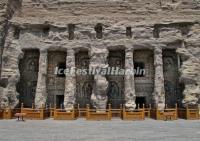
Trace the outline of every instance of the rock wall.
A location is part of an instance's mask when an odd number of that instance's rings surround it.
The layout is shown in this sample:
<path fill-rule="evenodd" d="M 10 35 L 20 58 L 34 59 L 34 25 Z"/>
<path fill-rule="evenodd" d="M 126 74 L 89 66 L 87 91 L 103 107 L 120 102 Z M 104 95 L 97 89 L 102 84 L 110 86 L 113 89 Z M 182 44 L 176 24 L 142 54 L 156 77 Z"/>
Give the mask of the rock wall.
<path fill-rule="evenodd" d="M 19 46 L 19 42 L 13 39 L 13 35 L 14 33 L 13 29 L 9 29 L 9 35 L 8 33 L 4 48 L 4 52 L 2 56 L 3 63 L 2 64 L 3 67 L 2 68 L 1 80 L 0 95 L 0 107 L 6 107 L 10 106 L 13 108 L 17 105 L 19 101 L 18 97 L 19 95 L 16 89 L 16 85 L 19 81 L 20 77 L 19 69 L 18 66 L 20 58 L 22 58 L 23 54 L 20 47 Z"/>
<path fill-rule="evenodd" d="M 182 48 L 177 49 L 178 54 L 179 53 L 182 60 L 182 64 L 180 70 L 181 75 L 180 80 L 185 86 L 185 88 L 183 92 L 184 97 L 183 104 L 186 105 L 191 105 L 200 104 L 200 39 L 200 25 L 198 24 L 194 24 L 196 25 L 193 25 L 188 33 L 188 34 L 184 41 L 183 46 Z"/>
<path fill-rule="evenodd" d="M 14 28 L 10 29 L 9 33 L 8 34 L 9 23 L 8 21 L 10 20 L 16 10 L 18 10 L 21 6 L 21 0 L 4 0 L 0 1 L 0 107 L 6 107 L 11 105 L 11 107 L 15 107 L 18 103 L 18 97 L 17 99 L 18 94 L 16 91 L 16 83 L 19 79 L 18 65 L 15 63 L 18 63 L 18 59 L 16 59 L 16 57 L 18 58 L 19 57 L 21 53 L 18 47 L 18 42 L 13 41 L 14 32 Z M 5 70 L 6 68 L 6 70 L 2 75 L 2 73 L 3 68 Z M 7 41 L 5 41 L 6 37 L 7 35 Z M 3 54 L 4 50 L 6 52 Z"/>
<path fill-rule="evenodd" d="M 12 15 L 14 14 L 15 10 L 19 9 L 21 4 L 21 0 L 14 0 L 16 1 L 10 0 L 1 0 L 0 3 L 0 75 L 1 73 L 2 61 L 3 47 L 4 49 L 5 38 L 7 34 L 7 29 L 8 31 L 9 24 L 8 20 L 11 19 Z"/>
<path fill-rule="evenodd" d="M 200 84 L 200 78 L 199 61 L 200 55 L 199 30 L 200 9 L 198 0 L 177 0 L 173 2 L 169 0 L 78 0 L 23 0 L 20 7 L 20 0 L 4 0 L 0 2 L 0 29 L 1 33 L 0 37 L 1 55 L 4 46 L 2 61 L 1 88 L 0 95 L 3 106 L 9 105 L 16 106 L 18 93 L 16 91 L 16 86 L 19 80 L 19 74 L 18 63 L 24 49 L 55 50 L 65 51 L 69 49 L 85 49 L 89 50 L 91 57 L 90 67 L 97 67 L 101 66 L 106 68 L 108 63 L 106 58 L 109 50 L 126 49 L 134 50 L 141 49 L 150 49 L 156 54 L 165 49 L 176 49 L 181 59 L 180 72 L 180 82 L 184 84 L 185 88 L 183 92 L 184 96 L 183 105 L 196 104 L 199 102 Z M 95 81 L 92 99 L 94 107 L 98 108 L 105 109 L 107 100 L 106 94 L 108 83 L 105 76 L 97 75 L 93 77 Z M 46 100 L 45 72 L 43 58 L 40 65 L 41 70 L 39 73 L 37 90 L 36 95 L 36 102 L 40 106 L 44 104 Z M 155 86 L 153 95 L 155 104 L 162 103 L 159 107 L 163 108 L 164 101 L 163 96 L 163 81 L 161 77 L 159 79 L 161 68 L 157 72 Z M 66 85 L 73 85 L 70 88 L 65 90 L 65 108 L 72 108 L 74 101 L 74 90 L 75 88 L 73 78 L 69 78 Z M 135 97 L 135 93 L 133 89 L 127 89 L 125 93 L 127 97 L 127 108 L 133 109 L 135 105 L 134 101 Z M 99 22 L 102 26 L 102 30 L 103 34 L 102 39 L 96 39 L 96 32 L 94 28 Z M 74 35 L 74 40 L 69 40 L 69 32 L 71 23 L 75 26 Z M 132 33 L 131 37 L 126 36 L 126 27 L 131 27 Z M 131 78 L 127 78 L 126 84 L 135 81 Z M 8 21 L 12 14 L 16 9 L 15 13 L 9 22 Z M 157 60 L 158 64 L 162 64 L 162 60 Z M 126 88 L 134 87 L 132 83 L 131 85 Z M 126 59 L 130 59 L 127 55 Z M 68 59 L 67 63 L 71 63 Z M 158 65 L 155 63 L 155 67 Z"/>

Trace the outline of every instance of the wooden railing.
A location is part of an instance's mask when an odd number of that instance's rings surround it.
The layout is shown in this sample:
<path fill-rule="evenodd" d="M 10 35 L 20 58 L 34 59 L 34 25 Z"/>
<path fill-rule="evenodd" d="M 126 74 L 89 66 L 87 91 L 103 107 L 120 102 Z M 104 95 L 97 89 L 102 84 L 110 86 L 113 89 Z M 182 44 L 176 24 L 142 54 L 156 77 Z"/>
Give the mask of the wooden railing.
<path fill-rule="evenodd" d="M 3 119 L 3 114 L 4 110 L 2 109 L 0 109 L 0 119 Z"/>
<path fill-rule="evenodd" d="M 78 103 L 78 117 L 81 118 L 86 118 L 87 112 L 87 106 L 86 104 L 86 108 L 80 108 L 80 105 Z"/>
<path fill-rule="evenodd" d="M 140 107 L 136 108 L 138 109 L 132 110 L 131 111 L 126 109 L 125 106 L 126 105 L 123 105 L 123 109 L 122 118 L 124 120 L 144 120 L 145 118 L 145 109 L 143 104 L 143 108 L 138 108 Z"/>
<path fill-rule="evenodd" d="M 77 107 L 76 107 L 72 110 L 58 109 L 57 110 L 55 105 L 54 112 L 54 120 L 73 120 L 77 119 L 79 115 Z"/>
<path fill-rule="evenodd" d="M 10 119 L 14 118 L 15 113 L 20 112 L 20 108 L 10 109 L 12 108 L 8 107 L 2 110 L 1 108 L 0 113 L 0 119 Z"/>
<path fill-rule="evenodd" d="M 183 119 L 192 120 L 196 120 L 200 118 L 199 113 L 199 109 L 196 107 L 191 107 L 187 106 L 186 108 L 178 108 L 178 117 Z"/>
<path fill-rule="evenodd" d="M 175 105 L 175 108 L 169 108 L 168 109 L 167 104 L 165 108 L 163 111 L 159 110 L 158 109 L 158 108 L 153 109 L 152 107 L 151 112 L 151 118 L 158 120 L 177 120 L 177 116 L 178 118 L 177 113 L 177 105 Z"/>
<path fill-rule="evenodd" d="M 24 108 L 22 103 L 21 109 L 21 113 L 25 113 L 26 114 L 25 118 L 28 119 L 40 120 L 44 120 L 44 119 L 48 118 L 49 114 L 49 110 L 43 106 L 43 108 L 35 109 L 33 105 L 32 108 Z"/>
<path fill-rule="evenodd" d="M 151 103 L 148 107 L 145 107 L 145 117 L 150 118 L 151 107 Z"/>
<path fill-rule="evenodd" d="M 109 108 L 107 109 L 90 109 L 90 107 L 88 104 L 87 106 L 86 116 L 86 120 L 97 120 L 95 121 L 104 120 L 111 120 L 111 114 L 112 116 L 111 111 L 111 106 L 109 103 Z"/>
<path fill-rule="evenodd" d="M 49 116 L 50 118 L 54 118 L 54 110 L 56 106 L 53 107 L 50 103 L 49 108 Z"/>
<path fill-rule="evenodd" d="M 122 119 L 122 115 L 123 111 L 122 104 L 121 104 L 119 109 L 111 109 L 111 113 L 112 119 L 113 117 L 120 118 Z"/>

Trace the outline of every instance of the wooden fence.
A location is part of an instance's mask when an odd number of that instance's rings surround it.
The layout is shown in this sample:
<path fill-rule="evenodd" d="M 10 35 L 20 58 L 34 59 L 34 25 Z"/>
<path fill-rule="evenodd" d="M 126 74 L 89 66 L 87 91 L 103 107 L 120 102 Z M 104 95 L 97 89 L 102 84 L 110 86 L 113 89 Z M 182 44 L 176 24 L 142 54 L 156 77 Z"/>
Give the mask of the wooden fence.
<path fill-rule="evenodd" d="M 81 118 L 86 118 L 87 112 L 87 106 L 86 104 L 86 108 L 80 108 L 80 105 L 78 103 L 78 117 Z"/>
<path fill-rule="evenodd" d="M 180 118 L 190 120 L 195 120 L 200 119 L 198 107 L 191 107 L 187 106 L 186 108 L 177 108 L 177 104 L 174 108 L 170 108 L 166 106 L 164 110 L 162 111 L 158 110 L 158 108 L 152 108 L 150 104 L 148 107 L 143 106 L 142 108 L 138 108 L 132 111 L 127 110 L 124 105 L 121 105 L 119 109 L 111 109 L 111 105 L 109 103 L 108 109 L 103 110 L 95 109 L 91 109 L 89 105 L 86 106 L 86 108 L 80 108 L 78 104 L 73 110 L 67 111 L 63 109 L 59 109 L 53 108 L 50 106 L 49 108 L 45 108 L 35 109 L 33 105 L 32 108 L 24 108 L 22 103 L 21 108 L 12 109 L 10 108 L 0 109 L 0 119 L 12 119 L 16 113 L 24 113 L 26 114 L 25 118 L 30 119 L 43 120 L 49 117 L 53 117 L 56 120 L 74 120 L 78 118 L 86 118 L 86 120 L 110 120 L 114 117 L 118 117 L 122 119 L 123 120 L 144 120 L 146 116 L 157 120 L 177 120 L 177 118 Z"/>
<path fill-rule="evenodd" d="M 145 118 L 145 109 L 143 104 L 143 108 L 139 108 L 139 107 L 138 105 L 138 109 L 133 110 L 131 111 L 126 109 L 125 106 L 126 105 L 123 105 L 123 109 L 122 118 L 124 120 L 144 120 Z"/>
<path fill-rule="evenodd" d="M 90 107 L 91 106 L 87 105 L 86 117 L 86 120 L 97 120 L 95 121 L 104 120 L 111 120 L 111 114 L 112 116 L 111 111 L 111 106 L 109 103 L 109 108 L 107 109 L 100 109 L 102 110 L 96 109 L 90 109 Z"/>
<path fill-rule="evenodd" d="M 196 120 L 200 118 L 199 111 L 198 107 L 191 107 L 187 106 L 186 108 L 178 108 L 178 117 L 183 119 L 190 120 Z"/>
<path fill-rule="evenodd" d="M 150 118 L 151 108 L 151 103 L 149 106 L 145 107 L 145 117 Z"/>
<path fill-rule="evenodd" d="M 0 119 L 3 119 L 3 111 L 5 110 L 1 109 L 0 110 Z"/>
<path fill-rule="evenodd" d="M 178 118 L 177 113 L 177 106 L 176 104 L 175 108 L 169 108 L 168 109 L 167 104 L 165 108 L 163 111 L 159 110 L 157 109 L 159 108 L 151 109 L 151 118 L 158 120 L 177 120 L 177 116 Z"/>
<path fill-rule="evenodd" d="M 0 113 L 0 119 L 13 119 L 15 114 L 18 112 L 20 112 L 21 109 L 19 108 L 11 109 L 9 106 L 7 109 L 6 107 L 3 111 L 1 108 Z"/>
<path fill-rule="evenodd" d="M 66 111 L 65 109 L 56 109 L 55 107 L 54 112 L 54 120 L 74 120 L 78 118 L 78 111 L 75 107 L 73 110 Z"/>
<path fill-rule="evenodd" d="M 21 109 L 21 113 L 25 113 L 26 114 L 25 118 L 27 119 L 42 120 L 43 120 L 49 117 L 49 110 L 45 108 L 41 108 L 37 109 L 33 107 L 35 106 L 32 106 L 32 108 L 24 108 L 22 103 Z"/>

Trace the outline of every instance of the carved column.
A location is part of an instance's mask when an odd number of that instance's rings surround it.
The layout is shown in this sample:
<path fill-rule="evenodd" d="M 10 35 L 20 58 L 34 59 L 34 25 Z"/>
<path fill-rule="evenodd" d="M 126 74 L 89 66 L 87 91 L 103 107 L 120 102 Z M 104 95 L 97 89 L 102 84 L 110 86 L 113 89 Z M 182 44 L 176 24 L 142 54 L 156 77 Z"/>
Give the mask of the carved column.
<path fill-rule="evenodd" d="M 154 65 L 155 71 L 154 86 L 153 99 L 153 103 L 156 108 L 157 106 L 159 110 L 163 110 L 165 106 L 165 97 L 164 82 L 163 65 L 162 48 L 158 47 L 155 47 L 154 52 Z"/>
<path fill-rule="evenodd" d="M 66 110 L 72 110 L 74 107 L 75 102 L 76 86 L 76 74 L 74 73 L 70 74 L 67 74 L 66 76 L 65 85 L 64 102 L 64 106 Z M 73 69 L 71 68 L 75 69 L 75 51 L 73 49 L 69 49 L 67 52 L 66 63 L 66 68 Z"/>
<path fill-rule="evenodd" d="M 135 102 L 136 98 L 135 87 L 134 77 L 134 73 L 132 73 L 129 71 L 132 71 L 133 72 L 134 68 L 133 53 L 132 49 L 126 49 L 125 52 L 125 70 L 128 71 L 130 73 L 125 74 L 125 107 L 129 110 L 134 110 L 136 108 L 136 104 Z"/>
<path fill-rule="evenodd" d="M 107 95 L 108 82 L 105 76 L 100 74 L 95 74 L 94 77 L 94 81 L 93 90 L 91 98 L 91 102 L 94 108 L 98 109 L 98 111 L 102 111 L 106 109 L 107 103 L 108 98 Z M 91 57 L 90 64 L 90 69 L 100 69 L 105 68 L 105 70 L 108 66 L 107 58 L 108 56 L 108 50 L 106 48 L 102 48 L 102 46 L 100 46 L 101 48 L 94 47 L 92 48 L 90 53 Z"/>
<path fill-rule="evenodd" d="M 40 50 L 39 67 L 38 79 L 37 84 L 36 93 L 35 100 L 35 104 L 36 108 L 42 108 L 42 106 L 45 106 L 47 99 L 47 86 L 46 81 L 47 75 L 48 59 L 48 51 L 46 50 Z"/>

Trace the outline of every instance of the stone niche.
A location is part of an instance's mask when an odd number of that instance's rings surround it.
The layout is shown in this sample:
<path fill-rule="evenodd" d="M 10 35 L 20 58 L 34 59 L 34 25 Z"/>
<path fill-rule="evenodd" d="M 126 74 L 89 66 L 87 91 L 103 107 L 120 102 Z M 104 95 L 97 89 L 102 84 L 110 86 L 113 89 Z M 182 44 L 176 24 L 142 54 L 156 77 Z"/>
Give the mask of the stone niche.
<path fill-rule="evenodd" d="M 84 75 L 84 73 L 76 75 L 76 103 L 79 104 L 80 108 L 86 108 L 86 105 L 91 103 L 90 101 L 92 93 L 93 88 L 94 78 L 92 75 Z M 76 63 L 76 68 L 78 69 L 85 70 L 83 69 L 87 70 L 89 69 L 90 57 L 89 59 L 88 51 L 80 51 L 76 53 L 75 61 Z"/>
<path fill-rule="evenodd" d="M 136 71 L 135 78 L 135 82 L 136 100 L 136 104 L 142 106 L 142 104 L 151 104 L 153 90 L 154 84 L 154 66 L 153 51 L 149 50 L 135 50 L 134 53 L 134 68 Z M 145 70 L 145 72 L 143 71 L 141 70 Z"/>
<path fill-rule="evenodd" d="M 25 107 L 31 107 L 34 102 L 35 98 L 36 89 L 37 85 L 38 74 L 39 68 L 39 54 L 40 56 L 39 50 L 34 50 L 30 49 L 32 50 L 24 50 L 24 55 L 23 59 L 21 59 L 19 63 L 20 76 L 20 81 L 17 85 L 17 91 L 20 93 L 19 98 L 20 103 L 23 103 Z"/>
<path fill-rule="evenodd" d="M 168 106 L 173 107 L 177 102 L 180 106 L 182 101 L 183 97 L 181 90 L 182 90 L 181 85 L 179 82 L 178 64 L 179 63 L 177 55 L 175 50 L 171 49 L 172 50 L 168 49 L 169 50 L 163 50 L 163 67 L 164 75 L 165 93 L 165 102 Z"/>
<path fill-rule="evenodd" d="M 108 75 L 107 77 L 108 83 L 109 81 L 108 94 L 107 92 L 108 98 L 108 103 L 112 105 L 110 106 L 114 109 L 120 108 L 120 105 L 123 104 L 124 104 L 124 75 Z M 114 51 L 109 51 L 109 55 L 108 59 L 109 67 L 114 68 L 118 67 L 119 68 L 124 69 L 125 63 L 125 51 L 123 50 L 118 50 Z"/>
<path fill-rule="evenodd" d="M 48 54 L 48 63 L 47 86 L 48 97 L 47 100 L 47 104 L 55 105 L 56 103 L 57 108 L 59 108 L 63 107 L 64 101 L 65 82 L 65 76 L 63 71 L 63 74 L 59 74 L 55 73 L 55 70 L 56 68 L 61 69 L 65 69 L 66 67 L 66 59 L 67 53 L 63 51 L 64 52 L 58 51 L 49 51 Z"/>

